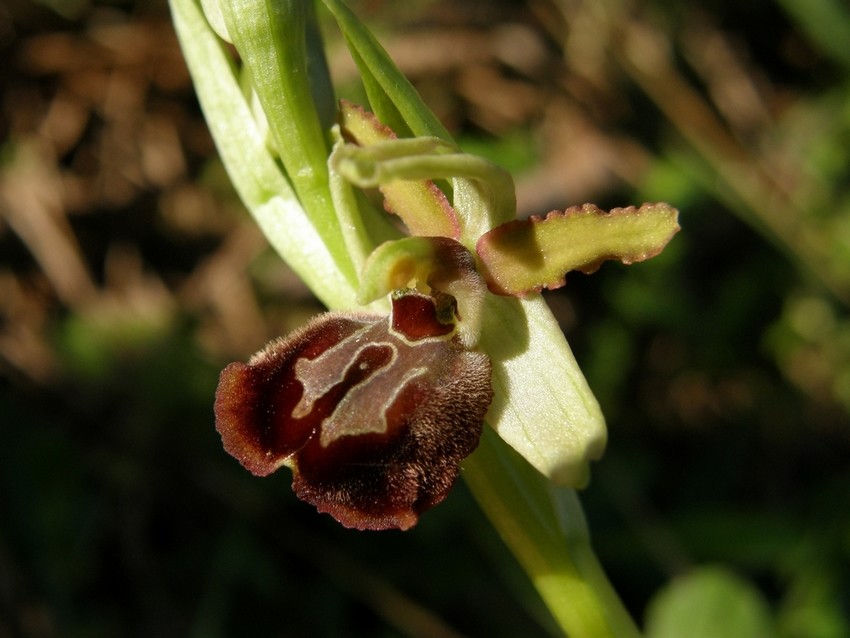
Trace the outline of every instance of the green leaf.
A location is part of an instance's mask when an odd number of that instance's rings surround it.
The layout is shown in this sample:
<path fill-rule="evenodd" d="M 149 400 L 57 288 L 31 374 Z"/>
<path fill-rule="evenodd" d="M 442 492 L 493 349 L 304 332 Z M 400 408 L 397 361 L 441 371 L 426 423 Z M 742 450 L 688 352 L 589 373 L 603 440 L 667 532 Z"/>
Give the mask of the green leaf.
<path fill-rule="evenodd" d="M 221 11 L 227 30 L 249 74 L 251 86 L 256 93 L 267 119 L 276 147 L 298 199 L 341 269 L 352 284 L 356 284 L 356 272 L 347 251 L 330 193 L 327 159 L 329 154 L 328 131 L 319 115 L 328 109 L 325 100 L 332 100 L 324 80 L 311 80 L 325 75 L 316 69 L 324 64 L 324 59 L 308 58 L 307 35 L 314 31 L 314 3 L 301 0 L 221 0 Z"/>
<path fill-rule="evenodd" d="M 255 118 L 238 80 L 236 68 L 229 54 L 206 20 L 197 0 L 171 0 L 171 9 L 178 37 L 193 80 L 196 92 L 221 158 L 238 194 L 274 248 L 325 304 L 339 308 L 355 307 L 354 288 L 302 206 L 266 142 L 265 134 Z"/>
<path fill-rule="evenodd" d="M 402 134 L 409 130 L 414 136 L 434 136 L 453 144 L 450 134 L 422 100 L 415 88 L 399 69 L 371 33 L 345 4 L 338 0 L 323 0 L 324 4 L 333 15 L 345 38 L 348 46 L 363 78 L 371 106 L 380 120 Z"/>
<path fill-rule="evenodd" d="M 722 567 L 706 567 L 674 580 L 655 597 L 648 608 L 646 626 L 646 638 L 719 638 L 770 638 L 776 635 L 769 607 L 759 591 L 748 582 Z"/>
<path fill-rule="evenodd" d="M 850 49 L 846 46 L 850 39 L 850 12 L 846 3 L 841 0 L 780 0 L 779 4 L 791 15 L 816 45 L 846 67 L 850 69 Z"/>
<path fill-rule="evenodd" d="M 491 290 L 498 294 L 520 296 L 546 288 L 552 289 L 563 286 L 565 274 L 573 270 L 593 273 L 606 260 L 617 259 L 626 264 L 642 261 L 659 253 L 678 230 L 678 211 L 666 204 L 661 203 L 614 209 L 608 213 L 591 204 L 551 213 L 545 218 L 536 217 L 508 222 L 493 229 L 481 237 L 477 246 L 482 272 Z"/>

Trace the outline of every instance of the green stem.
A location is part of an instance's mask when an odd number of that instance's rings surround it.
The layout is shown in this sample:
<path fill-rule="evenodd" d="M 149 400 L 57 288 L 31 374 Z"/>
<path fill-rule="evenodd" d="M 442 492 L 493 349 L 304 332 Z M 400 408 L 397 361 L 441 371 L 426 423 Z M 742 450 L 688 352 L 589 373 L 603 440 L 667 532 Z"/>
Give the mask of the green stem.
<path fill-rule="evenodd" d="M 575 638 L 637 638 L 640 633 L 604 573 L 591 547 L 588 529 L 577 494 L 572 489 L 555 487 L 501 440 L 488 426 L 478 449 L 465 463 L 463 476 L 479 504 L 529 576 L 560 627 L 568 635 Z"/>

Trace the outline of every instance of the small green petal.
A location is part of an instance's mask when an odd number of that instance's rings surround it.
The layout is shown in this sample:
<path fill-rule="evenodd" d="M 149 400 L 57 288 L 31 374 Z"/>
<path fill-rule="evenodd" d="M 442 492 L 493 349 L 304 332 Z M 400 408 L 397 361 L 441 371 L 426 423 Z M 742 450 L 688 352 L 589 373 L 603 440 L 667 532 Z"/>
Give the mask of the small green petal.
<path fill-rule="evenodd" d="M 566 272 L 577 270 L 587 273 L 594 272 L 605 260 L 616 259 L 627 265 L 658 255 L 678 230 L 678 211 L 664 203 L 612 209 L 609 214 L 591 204 L 551 213 L 544 219 L 539 217 L 509 222 L 495 228 L 482 236 L 477 246 L 482 272 L 491 291 L 498 294 L 521 296 L 547 288 L 552 289 L 564 285 Z"/>
<path fill-rule="evenodd" d="M 397 214 L 403 221 L 412 235 L 459 237 L 459 225 L 456 214 L 445 196 L 432 181 L 421 179 L 393 179 L 392 174 L 384 175 L 378 173 L 381 159 L 380 155 L 371 157 L 353 155 L 343 164 L 344 156 L 337 161 L 336 168 L 356 183 L 372 185 L 380 180 L 380 189 L 385 199 L 385 206 L 388 211 Z M 351 103 L 344 101 L 340 105 L 341 128 L 345 137 L 360 146 L 368 148 L 397 139 L 393 131 L 379 121 L 374 115 Z M 391 156 L 385 159 L 393 160 L 398 158 Z"/>

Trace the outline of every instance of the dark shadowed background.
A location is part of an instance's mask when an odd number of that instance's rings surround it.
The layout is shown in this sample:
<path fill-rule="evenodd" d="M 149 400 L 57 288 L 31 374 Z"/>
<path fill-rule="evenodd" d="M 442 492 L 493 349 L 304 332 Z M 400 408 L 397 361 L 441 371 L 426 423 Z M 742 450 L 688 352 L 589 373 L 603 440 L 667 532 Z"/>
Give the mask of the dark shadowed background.
<path fill-rule="evenodd" d="M 286 469 L 267 479 L 254 479 L 223 451 L 213 427 L 212 402 L 219 369 L 305 321 L 322 308 L 272 251 L 234 196 L 207 133 L 162 0 L 8 0 L 0 9 L 0 636 L 532 636 L 555 632 L 533 590 L 462 485 L 410 533 L 349 532 L 293 498 Z M 695 0 L 361 1 L 353 4 L 466 150 L 488 156 L 516 174 L 520 214 L 539 214 L 588 201 L 607 207 L 664 199 L 681 208 L 682 231 L 659 258 L 630 268 L 608 263 L 594 276 L 571 275 L 565 288 L 547 295 L 608 417 L 611 445 L 583 496 L 596 548 L 613 582 L 639 621 L 656 591 L 697 566 L 722 564 L 744 579 L 769 606 L 780 637 L 837 638 L 850 635 L 850 8 L 840 0 Z M 330 28 L 331 65 L 343 96 L 359 96 L 353 66 Z"/>

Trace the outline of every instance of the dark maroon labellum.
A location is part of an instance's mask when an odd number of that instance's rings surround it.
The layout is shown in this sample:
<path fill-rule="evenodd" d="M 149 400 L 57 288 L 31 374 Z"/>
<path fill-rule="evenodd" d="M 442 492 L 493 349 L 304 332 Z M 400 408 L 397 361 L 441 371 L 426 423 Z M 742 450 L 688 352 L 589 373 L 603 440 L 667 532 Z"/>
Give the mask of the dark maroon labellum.
<path fill-rule="evenodd" d="M 457 477 L 459 463 L 476 448 L 492 394 L 490 361 L 483 353 L 465 350 L 453 333 L 454 325 L 445 322 L 444 311 L 431 296 L 410 291 L 394 296 L 392 316 L 328 312 L 286 337 L 272 342 L 247 363 L 232 363 L 222 371 L 216 397 L 216 425 L 226 450 L 257 476 L 266 476 L 283 465 L 292 467 L 295 494 L 348 527 L 363 529 L 406 529 L 416 524 L 419 514 L 444 500 Z"/>

